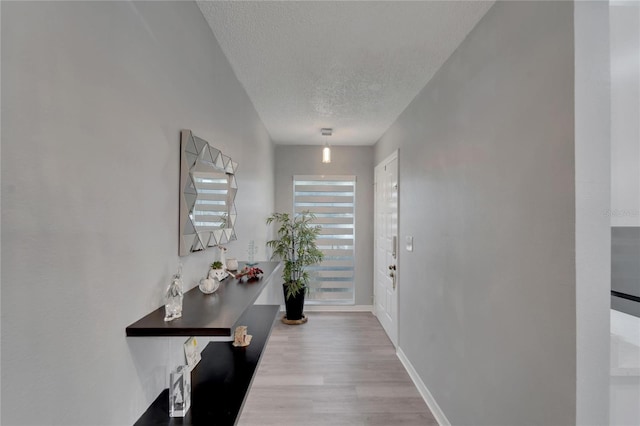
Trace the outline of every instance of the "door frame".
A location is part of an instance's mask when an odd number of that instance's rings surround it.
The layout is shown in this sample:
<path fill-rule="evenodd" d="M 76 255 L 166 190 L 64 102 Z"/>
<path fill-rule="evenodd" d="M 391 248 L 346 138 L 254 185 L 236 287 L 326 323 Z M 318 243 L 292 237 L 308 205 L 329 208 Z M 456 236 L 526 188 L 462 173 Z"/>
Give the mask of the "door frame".
<path fill-rule="evenodd" d="M 395 273 L 396 285 L 396 295 L 395 300 L 396 304 L 395 333 L 396 340 L 395 342 L 390 338 L 395 347 L 399 348 L 400 318 L 400 287 L 399 283 L 400 279 L 400 226 L 400 210 L 401 206 L 400 197 L 400 168 L 399 149 L 397 149 L 377 164 L 374 167 L 374 245 L 373 249 L 374 253 L 373 265 L 374 267 L 373 276 L 373 314 L 378 318 L 376 292 L 377 253 L 376 248 L 377 241 L 376 226 L 377 209 L 378 205 L 377 186 L 376 173 L 379 168 L 390 161 L 396 160 L 397 168 L 397 216 L 397 226 L 398 234 L 396 240 L 396 269 Z"/>

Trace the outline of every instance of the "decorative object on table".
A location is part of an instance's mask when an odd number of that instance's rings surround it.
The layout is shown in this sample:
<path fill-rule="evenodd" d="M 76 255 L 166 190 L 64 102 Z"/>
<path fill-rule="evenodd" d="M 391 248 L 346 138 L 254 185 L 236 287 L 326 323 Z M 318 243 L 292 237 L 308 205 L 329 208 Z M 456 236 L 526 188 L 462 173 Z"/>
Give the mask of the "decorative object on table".
<path fill-rule="evenodd" d="M 211 270 L 209 276 L 210 277 L 202 278 L 199 283 L 199 288 L 202 293 L 206 294 L 210 294 L 215 292 L 219 288 L 220 282 L 211 276 Z"/>
<path fill-rule="evenodd" d="M 226 254 L 227 248 L 221 245 L 220 245 L 215 246 L 219 249 L 220 253 L 219 262 L 221 266 L 221 269 L 225 269 L 226 267 Z"/>
<path fill-rule="evenodd" d="M 184 344 L 185 357 L 189 371 L 193 370 L 193 369 L 198 363 L 201 359 L 201 355 L 197 345 L 197 341 L 195 337 L 190 337 Z"/>
<path fill-rule="evenodd" d="M 170 373 L 169 394 L 169 413 L 170 417 L 184 417 L 190 408 L 191 398 L 191 372 L 187 365 L 178 366 L 178 367 Z"/>
<path fill-rule="evenodd" d="M 235 275 L 235 277 L 241 280 L 245 277 L 248 281 L 255 280 L 261 278 L 263 272 L 260 268 L 256 267 L 253 267 L 245 266 L 242 270 Z"/>
<path fill-rule="evenodd" d="M 225 279 L 229 275 L 226 271 L 225 266 L 221 261 L 215 261 L 211 264 L 211 268 L 208 274 L 208 279 L 216 280 L 219 282 Z"/>
<path fill-rule="evenodd" d="M 237 271 L 239 266 L 238 262 L 236 258 L 228 258 L 227 261 L 226 265 L 226 269 L 229 271 Z"/>
<path fill-rule="evenodd" d="M 227 271 L 223 269 L 210 269 L 208 274 L 208 278 L 211 279 L 217 280 L 219 282 L 223 280 L 229 275 Z"/>
<path fill-rule="evenodd" d="M 170 321 L 174 319 L 182 317 L 183 289 L 183 285 L 181 277 L 182 265 L 180 262 L 177 273 L 173 277 L 170 284 L 167 289 L 165 296 L 165 316 L 164 321 Z"/>
<path fill-rule="evenodd" d="M 181 130 L 181 137 L 180 180 L 179 245 L 179 256 L 185 256 L 192 252 L 203 250 L 220 244 L 224 244 L 237 239 L 234 228 L 237 216 L 236 206 L 234 202 L 238 188 L 235 175 L 238 165 L 232 159 L 210 145 L 207 141 L 196 136 L 189 130 Z M 207 204 L 206 209 L 199 208 L 203 204 Z"/>
<path fill-rule="evenodd" d="M 247 326 L 237 326 L 234 332 L 234 342 L 231 344 L 235 347 L 245 347 L 249 345 L 252 339 L 252 335 L 247 335 Z"/>
<path fill-rule="evenodd" d="M 267 224 L 276 223 L 280 226 L 277 230 L 277 238 L 267 242 L 267 246 L 273 249 L 272 257 L 284 261 L 284 265 L 282 277 L 284 281 L 283 290 L 285 296 L 286 314 L 283 320 L 296 321 L 303 319 L 304 297 L 308 290 L 309 274 L 306 268 L 311 265 L 321 262 L 324 256 L 322 252 L 317 248 L 316 240 L 321 228 L 312 224 L 315 217 L 312 213 L 306 211 L 291 217 L 285 213 L 274 213 L 266 220 Z"/>
<path fill-rule="evenodd" d="M 257 248 L 255 245 L 254 239 L 249 241 L 247 253 L 248 255 L 248 261 L 246 264 L 249 266 L 254 266 L 258 264 L 258 262 L 255 262 L 255 256 L 257 253 Z"/>

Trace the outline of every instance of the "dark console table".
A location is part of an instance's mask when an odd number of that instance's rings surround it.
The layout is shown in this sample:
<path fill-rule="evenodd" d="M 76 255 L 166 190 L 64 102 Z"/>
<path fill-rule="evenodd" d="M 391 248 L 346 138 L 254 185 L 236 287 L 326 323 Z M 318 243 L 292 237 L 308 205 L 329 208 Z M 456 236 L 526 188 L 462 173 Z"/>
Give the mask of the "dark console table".
<path fill-rule="evenodd" d="M 279 279 L 280 262 L 262 262 L 258 265 L 265 273 L 260 280 L 244 282 L 229 278 L 223 281 L 217 292 L 210 295 L 202 294 L 197 287 L 184 294 L 183 317 L 169 322 L 164 322 L 164 306 L 127 327 L 127 336 L 230 336 L 236 325 L 248 325 L 248 332 L 253 336 L 250 346 L 243 348 L 235 348 L 230 341 L 209 343 L 201 353 L 202 359 L 191 373 L 192 387 L 192 401 L 190 410 L 184 418 L 170 418 L 168 411 L 168 389 L 164 389 L 134 425 L 234 425 L 238 418 L 279 310 L 279 305 L 252 305 L 265 287 L 274 278 Z"/>
<path fill-rule="evenodd" d="M 246 325 L 253 337 L 250 345 L 245 348 L 234 348 L 230 342 L 210 342 L 202 352 L 202 359 L 192 372 L 192 401 L 190 410 L 184 418 L 170 418 L 168 412 L 169 401 L 168 388 L 164 390 L 135 424 L 136 426 L 149 425 L 234 425 L 240 413 L 257 367 L 279 310 L 278 305 L 254 305 L 240 319 L 239 324 Z"/>
<path fill-rule="evenodd" d="M 253 304 L 264 288 L 280 270 L 280 262 L 260 262 L 258 266 L 264 273 L 261 279 L 250 281 L 243 281 L 229 277 L 222 281 L 218 290 L 212 294 L 203 294 L 197 286 L 184 294 L 183 305 L 183 316 L 170 322 L 164 322 L 165 311 L 163 306 L 150 313 L 126 328 L 126 336 L 230 336 L 232 329 L 242 314 Z M 244 263 L 240 262 L 239 268 L 243 267 Z"/>

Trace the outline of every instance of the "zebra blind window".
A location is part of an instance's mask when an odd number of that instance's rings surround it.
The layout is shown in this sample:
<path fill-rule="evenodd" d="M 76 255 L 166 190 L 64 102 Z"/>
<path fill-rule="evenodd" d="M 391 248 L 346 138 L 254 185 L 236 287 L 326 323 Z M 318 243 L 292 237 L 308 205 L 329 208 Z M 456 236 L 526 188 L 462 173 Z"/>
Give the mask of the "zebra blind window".
<path fill-rule="evenodd" d="M 322 228 L 317 240 L 318 247 L 324 254 L 324 260 L 319 264 L 308 268 L 311 276 L 309 292 L 306 301 L 311 304 L 354 304 L 354 283 L 355 261 L 354 255 L 355 241 L 355 210 L 356 176 L 302 176 L 296 175 L 294 179 L 293 195 L 294 215 L 308 210 L 316 216 L 314 223 Z"/>

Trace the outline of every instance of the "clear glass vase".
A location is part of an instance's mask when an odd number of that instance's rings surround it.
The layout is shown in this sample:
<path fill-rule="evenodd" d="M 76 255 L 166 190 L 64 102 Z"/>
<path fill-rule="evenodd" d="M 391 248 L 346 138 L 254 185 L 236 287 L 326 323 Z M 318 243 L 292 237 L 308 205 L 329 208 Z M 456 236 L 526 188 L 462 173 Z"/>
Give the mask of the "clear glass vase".
<path fill-rule="evenodd" d="M 188 366 L 184 365 L 178 367 L 170 373 L 169 400 L 169 413 L 170 417 L 184 417 L 189 410 L 191 401 L 191 376 Z"/>

